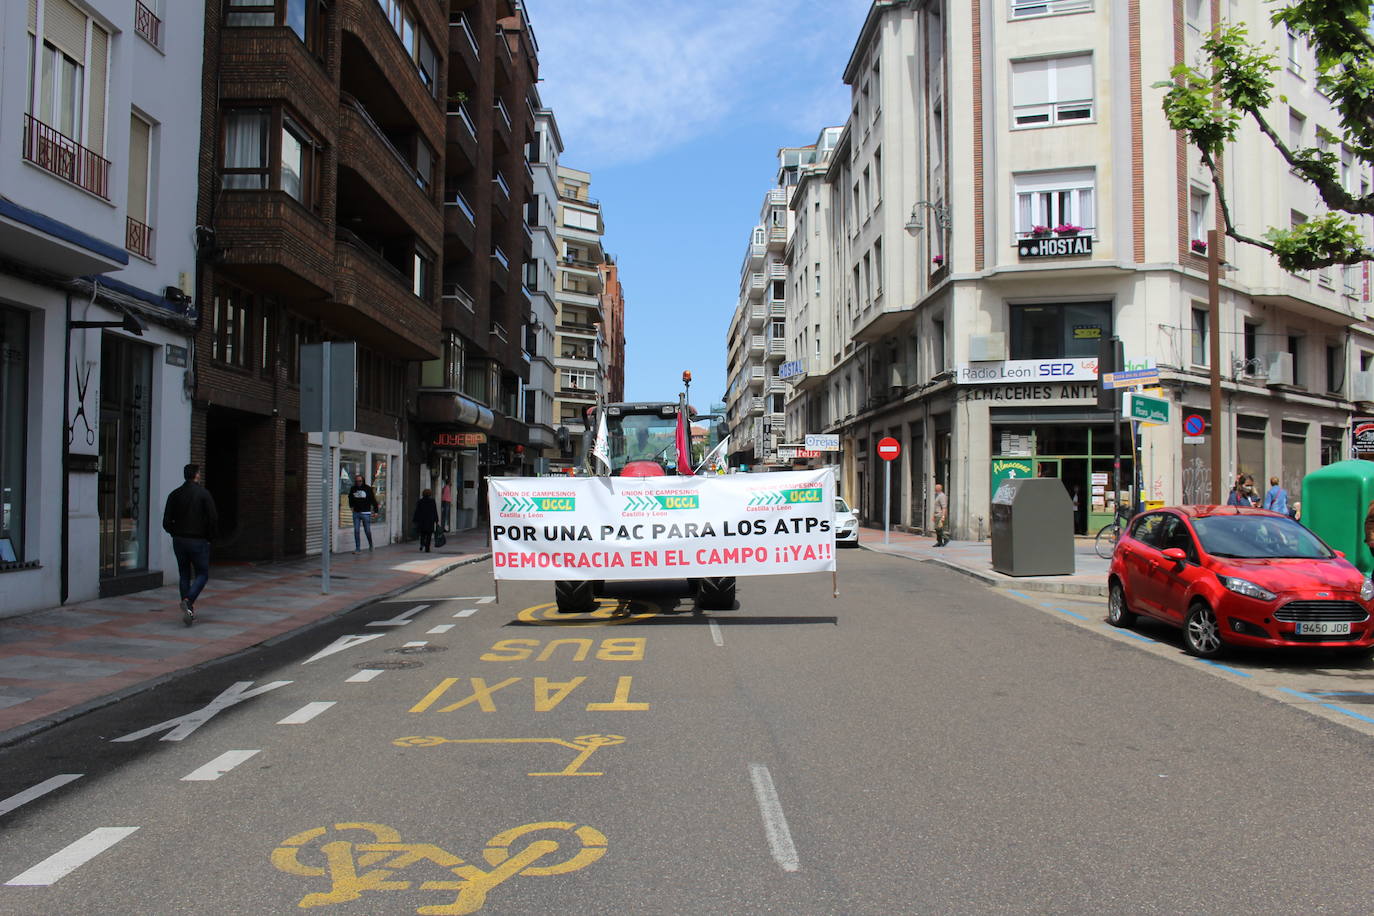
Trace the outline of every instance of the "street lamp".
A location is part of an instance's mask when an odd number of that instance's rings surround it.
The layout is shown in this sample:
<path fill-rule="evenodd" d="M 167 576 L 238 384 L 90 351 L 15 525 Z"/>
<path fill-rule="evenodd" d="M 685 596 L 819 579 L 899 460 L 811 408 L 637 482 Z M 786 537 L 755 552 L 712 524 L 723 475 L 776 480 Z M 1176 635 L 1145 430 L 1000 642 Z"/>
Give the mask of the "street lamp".
<path fill-rule="evenodd" d="M 943 232 L 948 232 L 951 227 L 951 222 L 949 212 L 947 208 L 939 204 L 924 200 L 920 200 L 914 204 L 909 218 L 904 227 L 905 231 L 914 238 L 920 234 L 925 228 L 925 216 L 921 209 L 923 207 L 930 210 L 937 227 Z"/>

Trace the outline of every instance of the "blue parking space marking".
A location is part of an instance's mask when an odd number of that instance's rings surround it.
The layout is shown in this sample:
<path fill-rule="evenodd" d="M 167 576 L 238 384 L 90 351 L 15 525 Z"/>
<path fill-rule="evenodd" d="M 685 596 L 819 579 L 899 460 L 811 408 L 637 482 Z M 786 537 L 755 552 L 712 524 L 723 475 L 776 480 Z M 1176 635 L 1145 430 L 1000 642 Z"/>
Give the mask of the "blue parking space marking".
<path fill-rule="evenodd" d="M 1347 691 L 1321 690 L 1312 692 L 1318 696 L 1334 697 L 1345 696 L 1374 696 L 1374 692 L 1366 691 Z"/>
<path fill-rule="evenodd" d="M 1205 664 L 1238 676 L 1248 678 L 1252 676 L 1248 673 L 1235 668 L 1205 659 L 1197 659 Z"/>
<path fill-rule="evenodd" d="M 1088 621 L 1089 618 L 1074 612 L 1066 608 L 1052 604 L 1048 602 L 1042 602 L 1042 606 L 1062 613 L 1082 621 Z"/>
<path fill-rule="evenodd" d="M 1374 724 L 1374 718 L 1372 718 L 1349 709 L 1333 704 L 1320 704 L 1325 707 L 1333 710 L 1360 721 L 1367 723 Z"/>
<path fill-rule="evenodd" d="M 1024 600 L 1033 600 L 1031 596 L 1022 592 L 1008 589 L 1007 591 L 1011 594 L 1020 598 Z"/>
<path fill-rule="evenodd" d="M 1303 692 L 1290 688 L 1280 686 L 1279 691 L 1307 700 L 1316 701 L 1320 698 L 1312 694 Z"/>
<path fill-rule="evenodd" d="M 1127 629 L 1119 628 L 1104 623 L 1103 627 L 1110 632 L 1114 632 L 1127 637 L 1140 641 L 1150 643 L 1156 643 L 1157 641 Z"/>

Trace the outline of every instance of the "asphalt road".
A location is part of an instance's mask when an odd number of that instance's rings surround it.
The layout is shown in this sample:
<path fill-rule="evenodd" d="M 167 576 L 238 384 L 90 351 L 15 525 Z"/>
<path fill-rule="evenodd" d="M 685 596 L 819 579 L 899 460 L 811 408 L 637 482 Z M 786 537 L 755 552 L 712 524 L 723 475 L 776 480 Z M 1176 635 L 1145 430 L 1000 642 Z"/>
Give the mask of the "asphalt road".
<path fill-rule="evenodd" d="M 485 564 L 461 568 L 406 596 L 84 717 L 0 753 L 0 857 L 0 912 L 145 914 L 390 913 L 592 914 L 1111 913 L 1367 913 L 1372 905 L 1364 854 L 1374 837 L 1363 796 L 1374 738 L 1281 698 L 1269 683 L 1183 658 L 1166 633 L 1141 631 L 1150 642 L 1106 629 L 1094 603 L 1057 604 L 995 592 L 954 573 L 904 559 L 850 550 L 840 555 L 842 599 L 832 600 L 828 575 L 741 580 L 739 610 L 696 616 L 675 589 L 623 589 L 598 617 L 552 615 L 550 585 L 503 583 L 498 604 Z M 1303 678 L 1330 660 L 1305 660 L 1287 674 Z M 1353 684 L 1369 676 L 1360 664 L 1343 673 Z M 14 797 L 63 782 L 25 804 Z"/>

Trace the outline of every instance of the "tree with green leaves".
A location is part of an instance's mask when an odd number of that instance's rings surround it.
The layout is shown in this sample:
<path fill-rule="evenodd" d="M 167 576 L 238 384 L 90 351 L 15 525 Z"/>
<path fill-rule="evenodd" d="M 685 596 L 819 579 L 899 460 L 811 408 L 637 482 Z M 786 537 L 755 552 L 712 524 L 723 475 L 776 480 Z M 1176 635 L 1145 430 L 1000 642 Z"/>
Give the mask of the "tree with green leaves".
<path fill-rule="evenodd" d="M 1178 65 L 1171 70 L 1172 80 L 1154 84 L 1167 90 L 1162 108 L 1173 129 L 1184 132 L 1213 178 L 1228 237 L 1272 252 L 1285 270 L 1296 271 L 1374 260 L 1374 250 L 1367 246 L 1352 216 L 1374 214 L 1374 194 L 1357 196 L 1342 184 L 1338 157 L 1328 150 L 1290 146 L 1271 124 L 1268 113 L 1277 97 L 1271 75 L 1280 69 L 1275 52 L 1250 43 L 1244 24 L 1224 21 L 1209 33 L 1202 46 L 1203 66 Z M 1273 12 L 1270 21 L 1305 39 L 1315 52 L 1318 89 L 1330 100 L 1344 136 L 1339 138 L 1366 165 L 1374 159 L 1374 42 L 1369 31 L 1372 0 L 1290 0 Z M 1241 233 L 1234 224 L 1216 158 L 1248 117 L 1288 164 L 1292 172 L 1312 185 L 1329 211 L 1297 227 L 1268 229 L 1261 239 Z"/>

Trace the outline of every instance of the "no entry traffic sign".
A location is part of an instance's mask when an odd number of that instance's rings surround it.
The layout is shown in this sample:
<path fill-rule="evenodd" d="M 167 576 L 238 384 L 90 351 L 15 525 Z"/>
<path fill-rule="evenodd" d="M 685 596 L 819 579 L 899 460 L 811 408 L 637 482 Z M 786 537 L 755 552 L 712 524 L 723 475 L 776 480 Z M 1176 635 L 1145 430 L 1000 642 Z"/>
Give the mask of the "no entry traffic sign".
<path fill-rule="evenodd" d="M 878 442 L 877 449 L 879 457 L 886 461 L 891 461 L 899 457 L 901 450 L 901 446 L 897 439 L 890 437 L 885 437 Z"/>
<path fill-rule="evenodd" d="M 1197 414 L 1193 414 L 1186 417 L 1183 425 L 1185 434 L 1192 436 L 1200 436 L 1205 432 L 1206 424 L 1204 418 Z"/>

